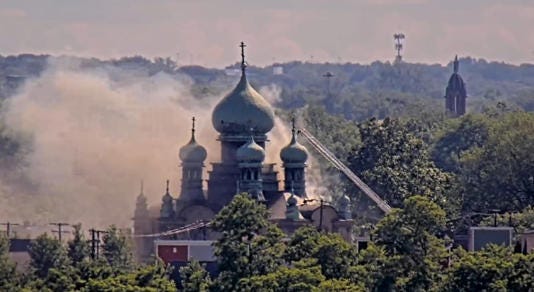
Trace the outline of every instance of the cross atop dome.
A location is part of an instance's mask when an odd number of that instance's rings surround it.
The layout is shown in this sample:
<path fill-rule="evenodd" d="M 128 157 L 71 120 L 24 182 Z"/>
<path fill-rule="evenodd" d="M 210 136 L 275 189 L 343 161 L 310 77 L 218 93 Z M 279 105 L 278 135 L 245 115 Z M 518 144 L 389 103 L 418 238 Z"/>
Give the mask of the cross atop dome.
<path fill-rule="evenodd" d="M 245 55 L 244 50 L 246 46 L 244 42 L 242 40 L 239 46 L 241 49 L 241 58 L 242 56 L 241 67 L 242 73 L 245 74 L 245 70 L 247 66 L 246 63 L 245 59 Z"/>
<path fill-rule="evenodd" d="M 456 54 L 455 59 L 453 63 L 454 73 L 458 73 L 459 69 L 459 64 L 458 57 Z"/>

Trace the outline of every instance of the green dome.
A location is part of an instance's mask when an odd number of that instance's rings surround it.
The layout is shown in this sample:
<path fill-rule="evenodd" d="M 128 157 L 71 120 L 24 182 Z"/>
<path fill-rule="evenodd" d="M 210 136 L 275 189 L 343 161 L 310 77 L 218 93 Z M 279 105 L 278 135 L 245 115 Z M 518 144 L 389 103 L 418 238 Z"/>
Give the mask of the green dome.
<path fill-rule="evenodd" d="M 270 105 L 249 83 L 244 72 L 243 73 L 240 80 L 236 87 L 218 103 L 213 112 L 212 117 L 212 122 L 215 129 L 220 133 L 242 133 L 247 132 L 249 128 L 254 128 L 255 132 L 259 134 L 265 134 L 271 130 L 274 126 L 274 112 Z"/>
<path fill-rule="evenodd" d="M 263 161 L 265 157 L 265 152 L 263 148 L 256 143 L 251 134 L 249 141 L 243 145 L 238 149 L 236 154 L 237 158 L 238 161 L 243 162 L 263 162 Z"/>
<path fill-rule="evenodd" d="M 207 152 L 205 148 L 196 142 L 195 138 L 193 136 L 188 144 L 187 144 L 180 149 L 179 154 L 180 159 L 184 162 L 193 162 L 201 163 L 205 160 L 207 156 Z"/>
<path fill-rule="evenodd" d="M 293 128 L 292 138 L 291 142 L 287 146 L 282 149 L 280 153 L 280 157 L 284 163 L 306 163 L 308 156 L 308 152 L 306 148 L 297 141 L 296 136 L 295 130 Z"/>

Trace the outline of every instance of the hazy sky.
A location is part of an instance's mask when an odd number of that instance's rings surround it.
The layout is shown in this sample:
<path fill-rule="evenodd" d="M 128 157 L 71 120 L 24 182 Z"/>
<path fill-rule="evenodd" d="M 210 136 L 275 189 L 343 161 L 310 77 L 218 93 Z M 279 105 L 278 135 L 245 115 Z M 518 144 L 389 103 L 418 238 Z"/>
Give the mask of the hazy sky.
<path fill-rule="evenodd" d="M 534 0 L 339 0 L 335 1 L 317 0 L 139 0 L 0 0 L 0 54 L 36 53 L 69 54 L 107 58 L 138 54 L 148 56 L 171 56 L 178 59 L 180 64 L 194 63 L 220 67 L 239 61 L 238 42 L 244 40 L 248 45 L 248 62 L 255 65 L 294 60 L 368 63 L 374 60 L 392 60 L 394 55 L 392 35 L 396 32 L 406 33 L 405 59 L 411 62 L 446 63 L 457 54 L 515 63 L 534 62 Z"/>

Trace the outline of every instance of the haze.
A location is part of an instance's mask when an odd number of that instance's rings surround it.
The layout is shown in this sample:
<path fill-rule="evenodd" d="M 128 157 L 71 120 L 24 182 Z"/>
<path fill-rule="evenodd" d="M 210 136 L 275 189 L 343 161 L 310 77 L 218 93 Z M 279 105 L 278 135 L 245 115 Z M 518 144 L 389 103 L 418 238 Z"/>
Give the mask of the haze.
<path fill-rule="evenodd" d="M 447 63 L 456 54 L 514 63 L 532 62 L 534 55 L 534 35 L 528 31 L 534 23 L 534 1 L 524 0 L 499 1 L 495 0 L 376 0 L 336 1 L 309 0 L 269 1 L 230 1 L 112 0 L 73 1 L 69 0 L 1 0 L 0 5 L 0 54 L 36 53 L 77 55 L 110 58 L 139 54 L 149 57 L 159 56 L 177 58 L 179 65 L 192 64 L 220 67 L 235 63 L 238 59 L 237 44 L 242 39 L 249 44 L 249 63 L 259 65 L 295 60 L 322 62 L 371 62 L 375 60 L 392 60 L 394 55 L 392 34 L 396 32 L 406 33 L 405 60 L 410 62 Z"/>

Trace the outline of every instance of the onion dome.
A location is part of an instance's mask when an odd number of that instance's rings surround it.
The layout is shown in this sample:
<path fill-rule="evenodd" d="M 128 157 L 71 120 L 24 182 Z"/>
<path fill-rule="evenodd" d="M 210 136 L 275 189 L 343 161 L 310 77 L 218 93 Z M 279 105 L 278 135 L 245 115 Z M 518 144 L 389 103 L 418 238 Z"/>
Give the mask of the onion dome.
<path fill-rule="evenodd" d="M 193 116 L 192 121 L 192 134 L 191 139 L 188 144 L 187 144 L 180 149 L 179 154 L 180 159 L 184 162 L 195 163 L 201 163 L 205 160 L 207 156 L 207 152 L 205 148 L 196 142 L 195 137 L 195 119 Z"/>
<path fill-rule="evenodd" d="M 459 64 L 458 57 L 456 56 L 453 64 L 454 70 L 454 71 L 449 80 L 448 85 L 446 89 L 446 96 L 448 96 L 452 94 L 459 94 L 460 96 L 467 97 L 467 94 L 465 84 L 462 78 L 458 72 L 459 70 Z"/>
<path fill-rule="evenodd" d="M 162 203 L 160 212 L 160 216 L 163 218 L 170 218 L 174 216 L 173 199 L 169 191 L 169 180 L 167 180 L 167 184 L 166 191 L 162 199 Z"/>
<path fill-rule="evenodd" d="M 265 153 L 264 149 L 255 142 L 252 133 L 251 133 L 250 137 L 247 143 L 246 143 L 239 148 L 236 153 L 237 159 L 240 162 L 263 162 L 265 157 Z"/>
<path fill-rule="evenodd" d="M 292 137 L 291 142 L 287 146 L 282 149 L 280 153 L 280 157 L 284 163 L 306 163 L 308 156 L 308 152 L 306 148 L 297 141 L 297 138 L 294 118 L 292 121 L 293 126 L 292 127 Z"/>
<path fill-rule="evenodd" d="M 244 58 L 244 49 L 245 45 L 241 42 L 242 54 L 242 75 L 240 80 L 236 87 L 217 104 L 212 114 L 212 122 L 215 130 L 222 134 L 237 133 L 247 132 L 250 127 L 254 128 L 257 134 L 265 134 L 271 130 L 274 126 L 274 111 L 270 105 L 248 82 L 245 71 L 246 66 Z"/>

